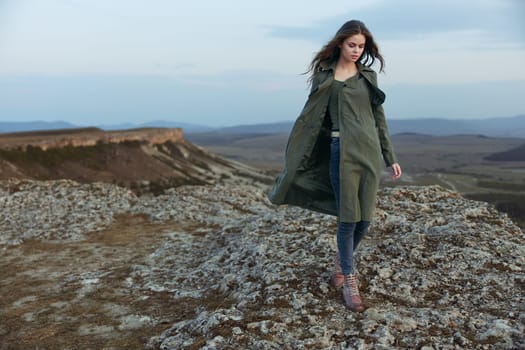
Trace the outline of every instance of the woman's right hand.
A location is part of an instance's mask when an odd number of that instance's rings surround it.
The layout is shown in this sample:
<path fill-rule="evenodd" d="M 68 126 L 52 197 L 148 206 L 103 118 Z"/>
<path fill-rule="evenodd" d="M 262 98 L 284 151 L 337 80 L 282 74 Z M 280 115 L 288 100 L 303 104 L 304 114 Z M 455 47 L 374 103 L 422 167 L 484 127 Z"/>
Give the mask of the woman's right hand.
<path fill-rule="evenodd" d="M 398 163 L 394 163 L 391 165 L 392 175 L 392 180 L 396 180 L 402 175 L 402 171 L 400 166 Z"/>

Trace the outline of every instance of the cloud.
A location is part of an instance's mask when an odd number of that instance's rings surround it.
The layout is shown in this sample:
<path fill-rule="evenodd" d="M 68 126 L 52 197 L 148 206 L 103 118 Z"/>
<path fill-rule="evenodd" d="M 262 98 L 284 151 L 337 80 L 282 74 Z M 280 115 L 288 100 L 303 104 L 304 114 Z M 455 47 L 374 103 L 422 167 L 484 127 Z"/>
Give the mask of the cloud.
<path fill-rule="evenodd" d="M 437 33 L 476 32 L 484 35 L 487 40 L 510 43 L 517 47 L 523 48 L 525 44 L 525 26 L 521 17 L 525 11 L 525 3 L 517 0 L 467 0 L 463 1 L 445 0 L 435 1 L 400 0 L 396 1 L 386 1 L 335 17 L 319 21 L 314 26 L 304 27 L 276 26 L 269 28 L 269 35 L 275 37 L 296 40 L 314 41 L 318 43 L 324 43 L 331 37 L 344 22 L 350 19 L 359 19 L 365 22 L 375 36 L 384 40 L 401 40 L 420 39 Z"/>

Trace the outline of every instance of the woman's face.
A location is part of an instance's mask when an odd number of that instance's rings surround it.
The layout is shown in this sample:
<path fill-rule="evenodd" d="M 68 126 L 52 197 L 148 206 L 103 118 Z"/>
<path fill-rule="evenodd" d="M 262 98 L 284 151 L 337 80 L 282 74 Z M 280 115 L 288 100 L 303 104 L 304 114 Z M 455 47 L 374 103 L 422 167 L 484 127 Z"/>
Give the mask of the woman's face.
<path fill-rule="evenodd" d="M 356 34 L 351 36 L 350 36 L 343 41 L 339 46 L 341 53 L 340 59 L 342 59 L 347 62 L 357 62 L 361 56 L 364 50 L 366 39 L 363 34 Z"/>

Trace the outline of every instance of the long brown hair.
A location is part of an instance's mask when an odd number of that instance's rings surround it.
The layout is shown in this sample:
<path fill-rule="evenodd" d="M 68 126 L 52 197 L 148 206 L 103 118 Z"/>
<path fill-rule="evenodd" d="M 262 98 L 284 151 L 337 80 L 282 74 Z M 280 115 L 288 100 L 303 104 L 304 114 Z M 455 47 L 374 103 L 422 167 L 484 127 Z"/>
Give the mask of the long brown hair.
<path fill-rule="evenodd" d="M 310 80 L 319 69 L 321 62 L 326 61 L 330 63 L 336 62 L 339 58 L 340 54 L 340 50 L 339 46 L 349 37 L 353 35 L 360 34 L 364 35 L 366 40 L 363 53 L 359 59 L 359 62 L 370 67 L 375 62 L 376 58 L 380 64 L 380 73 L 384 70 L 385 61 L 379 51 L 378 47 L 371 33 L 362 21 L 354 20 L 350 20 L 341 26 L 335 35 L 315 56 L 312 61 L 306 74 L 310 73 L 311 75 Z"/>

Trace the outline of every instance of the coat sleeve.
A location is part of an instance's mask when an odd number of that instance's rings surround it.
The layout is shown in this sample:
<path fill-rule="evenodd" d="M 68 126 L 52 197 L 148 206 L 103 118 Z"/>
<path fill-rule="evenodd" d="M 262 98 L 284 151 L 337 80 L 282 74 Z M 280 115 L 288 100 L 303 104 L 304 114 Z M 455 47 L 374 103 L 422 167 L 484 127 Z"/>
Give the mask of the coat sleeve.
<path fill-rule="evenodd" d="M 377 74 L 373 71 L 372 78 L 372 84 L 374 85 L 376 92 L 374 98 L 378 97 L 377 98 L 377 104 L 373 104 L 373 109 L 374 117 L 379 139 L 382 153 L 386 166 L 390 166 L 395 163 L 399 163 L 393 149 L 389 134 L 384 111 L 382 104 L 385 98 L 384 94 L 377 86 Z"/>
<path fill-rule="evenodd" d="M 393 147 L 390 140 L 388 128 L 386 122 L 384 111 L 382 105 L 374 106 L 374 115 L 375 121 L 380 143 L 382 154 L 385 162 L 387 166 L 391 166 L 393 164 L 398 162 L 397 158 L 394 152 Z"/>

